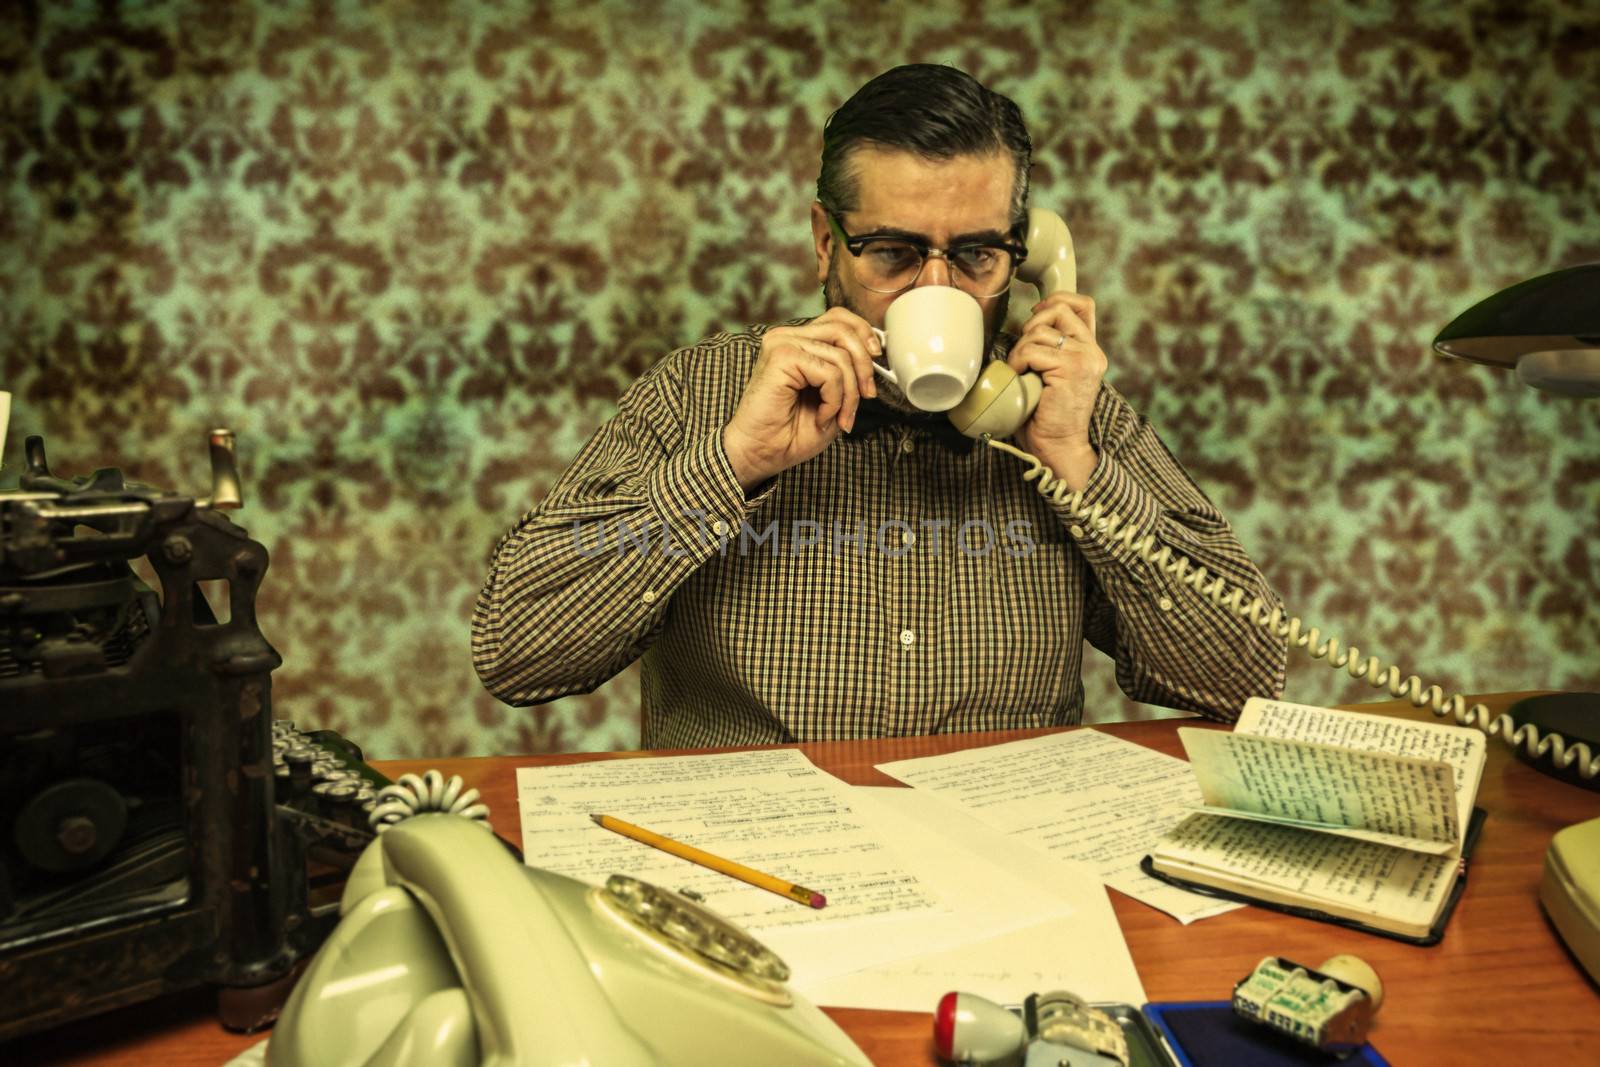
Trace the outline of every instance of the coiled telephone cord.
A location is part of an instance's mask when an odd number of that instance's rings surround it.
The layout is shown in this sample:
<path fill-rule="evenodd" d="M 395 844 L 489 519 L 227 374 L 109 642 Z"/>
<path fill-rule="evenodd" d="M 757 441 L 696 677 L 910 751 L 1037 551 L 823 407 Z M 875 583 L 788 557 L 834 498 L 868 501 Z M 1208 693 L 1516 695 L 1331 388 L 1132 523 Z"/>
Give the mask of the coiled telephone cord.
<path fill-rule="evenodd" d="M 1362 661 L 1360 651 L 1354 644 L 1342 648 L 1338 637 L 1323 639 L 1319 628 L 1306 626 L 1300 618 L 1286 615 L 1280 604 L 1269 609 L 1259 596 L 1246 603 L 1243 588 L 1229 588 L 1224 580 L 1167 546 L 1156 547 L 1155 534 L 1144 534 L 1102 504 L 1084 506 L 1082 490 L 1074 491 L 1037 457 L 1012 445 L 985 435 L 982 441 L 1031 465 L 1022 479 L 1037 482 L 1036 489 L 1054 505 L 1067 507 L 1074 519 L 1104 531 L 1109 540 L 1120 543 L 1150 565 L 1194 589 L 1197 594 L 1247 620 L 1331 667 L 1420 707 L 1428 706 L 1436 717 L 1452 716 L 1458 724 L 1478 728 L 1515 749 L 1521 745 L 1533 761 L 1550 752 L 1555 767 L 1565 770 L 1576 762 L 1579 775 L 1588 781 L 1600 776 L 1600 754 L 1592 754 L 1586 742 L 1570 743 L 1554 732 L 1542 734 L 1530 722 L 1519 727 L 1506 712 L 1496 716 L 1485 704 L 1469 704 L 1460 692 L 1447 698 L 1439 685 L 1424 686 L 1417 674 L 1402 678 L 1398 667 L 1383 664 L 1373 655 Z"/>
<path fill-rule="evenodd" d="M 458 776 L 451 776 L 447 781 L 439 770 L 429 770 L 420 777 L 414 774 L 403 774 L 396 783 L 384 787 L 376 794 L 377 805 L 369 815 L 369 824 L 380 834 L 396 823 L 425 812 L 440 812 L 459 815 L 488 826 L 489 807 L 477 802 L 480 795 L 476 788 L 463 791 L 464 781 Z"/>

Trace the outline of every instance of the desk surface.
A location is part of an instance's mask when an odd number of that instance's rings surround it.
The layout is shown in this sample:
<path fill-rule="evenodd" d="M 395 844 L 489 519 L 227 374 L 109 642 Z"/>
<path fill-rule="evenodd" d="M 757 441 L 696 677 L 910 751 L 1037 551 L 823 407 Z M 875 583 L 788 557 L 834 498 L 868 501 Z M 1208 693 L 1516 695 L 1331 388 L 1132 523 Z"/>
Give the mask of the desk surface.
<path fill-rule="evenodd" d="M 1384 979 L 1387 995 L 1372 1040 L 1392 1063 L 1593 1063 L 1600 1045 L 1600 992 L 1561 946 L 1535 899 L 1545 851 L 1553 834 L 1568 824 L 1600 816 L 1600 795 L 1545 778 L 1519 763 L 1498 743 L 1492 743 L 1478 802 L 1489 811 L 1462 901 L 1440 946 L 1420 948 L 1250 907 L 1186 926 L 1113 890 L 1110 895 L 1147 993 L 1153 1001 L 1223 999 L 1262 956 L 1277 954 L 1313 965 L 1338 952 L 1351 952 L 1366 958 Z M 18 1064 L 219 1065 L 261 1038 L 228 1034 L 213 1020 L 211 993 L 197 990 L 87 1020 L 0 1048 L 0 1060 Z M 1039 730 L 800 745 L 813 762 L 852 784 L 896 785 L 873 765 L 1047 733 Z M 514 769 L 631 755 L 608 753 L 378 763 L 391 776 L 435 766 L 478 787 L 491 807 L 496 832 L 520 845 Z M 877 1065 L 933 1065 L 929 1014 L 827 1009 Z M 1169 754 L 1182 756 L 1173 720 L 1095 727 Z M 1361 705 L 1361 710 L 1428 718 L 1405 704 Z M 1486 700 L 1498 709 L 1516 698 L 1511 694 Z"/>

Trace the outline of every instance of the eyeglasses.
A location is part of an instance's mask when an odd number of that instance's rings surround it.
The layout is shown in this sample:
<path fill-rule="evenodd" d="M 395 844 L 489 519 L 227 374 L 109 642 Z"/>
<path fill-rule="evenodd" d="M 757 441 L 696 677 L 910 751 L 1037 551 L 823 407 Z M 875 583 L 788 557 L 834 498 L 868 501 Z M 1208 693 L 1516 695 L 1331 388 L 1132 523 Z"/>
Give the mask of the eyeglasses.
<path fill-rule="evenodd" d="M 951 269 L 952 283 L 976 297 L 990 297 L 998 295 L 1007 289 L 1017 268 L 1026 257 L 1026 247 L 1019 241 L 962 243 L 943 249 L 931 247 L 925 242 L 899 236 L 849 235 L 837 216 L 828 211 L 828 219 L 836 238 L 855 258 L 858 280 L 868 290 L 888 294 L 900 293 L 915 284 L 929 257 L 943 257 Z"/>

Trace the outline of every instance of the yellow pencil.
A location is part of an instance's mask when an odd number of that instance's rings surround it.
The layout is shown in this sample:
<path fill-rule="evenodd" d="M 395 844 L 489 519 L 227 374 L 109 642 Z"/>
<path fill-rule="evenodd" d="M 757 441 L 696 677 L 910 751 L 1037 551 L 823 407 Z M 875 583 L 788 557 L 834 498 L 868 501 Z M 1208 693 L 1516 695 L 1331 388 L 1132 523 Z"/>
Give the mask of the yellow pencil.
<path fill-rule="evenodd" d="M 663 836 L 627 822 L 606 815 L 590 813 L 590 818 L 601 827 L 710 869 L 817 909 L 824 908 L 826 901 L 824 895 Z"/>

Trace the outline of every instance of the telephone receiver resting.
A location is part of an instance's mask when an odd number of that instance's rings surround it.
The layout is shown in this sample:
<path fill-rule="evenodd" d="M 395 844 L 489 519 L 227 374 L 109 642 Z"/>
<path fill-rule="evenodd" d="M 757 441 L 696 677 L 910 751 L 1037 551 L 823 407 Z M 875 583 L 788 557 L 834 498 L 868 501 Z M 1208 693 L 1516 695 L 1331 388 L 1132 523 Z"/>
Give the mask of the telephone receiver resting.
<path fill-rule="evenodd" d="M 1013 435 L 1031 415 L 1044 388 L 1041 377 L 1031 372 L 1019 374 L 1003 362 L 994 360 L 984 366 L 971 390 L 947 415 L 961 434 L 975 439 L 987 435 L 997 438 Z M 1018 279 L 1036 287 L 1042 300 L 1059 291 L 1075 292 L 1077 287 L 1075 251 L 1070 230 L 1060 215 L 1047 209 L 1031 208 L 1025 244 L 1029 254 L 1016 272 Z"/>
<path fill-rule="evenodd" d="M 522 864 L 486 826 L 454 815 L 431 812 L 389 826 L 362 854 L 346 883 L 339 924 L 294 989 L 265 1052 L 267 1067 L 689 1067 L 765 1063 L 812 1067 L 870 1067 L 870 1063 L 834 1022 L 786 985 L 788 972 L 781 960 L 742 929 L 677 894 L 616 874 L 602 889 Z"/>

